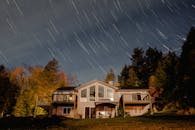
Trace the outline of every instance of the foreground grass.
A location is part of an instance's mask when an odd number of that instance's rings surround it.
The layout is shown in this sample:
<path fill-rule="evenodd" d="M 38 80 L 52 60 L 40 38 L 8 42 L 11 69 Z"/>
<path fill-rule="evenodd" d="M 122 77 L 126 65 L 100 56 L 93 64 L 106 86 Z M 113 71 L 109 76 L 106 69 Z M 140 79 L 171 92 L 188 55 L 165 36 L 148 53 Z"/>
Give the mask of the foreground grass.
<path fill-rule="evenodd" d="M 89 129 L 98 130 L 100 129 L 105 130 L 115 130 L 122 129 L 120 130 L 133 129 L 144 129 L 142 130 L 151 129 L 187 129 L 185 130 L 191 129 L 195 129 L 195 116 L 147 116 L 143 117 L 131 117 L 123 118 L 103 119 L 89 119 L 81 120 L 71 119 L 56 117 L 49 117 L 51 118 L 46 117 L 32 118 L 33 117 L 17 118 L 10 117 L 8 118 L 1 118 L 0 121 L 0 129 L 27 129 L 29 130 L 34 129 L 61 130 L 68 129 L 72 129 L 91 130 Z"/>

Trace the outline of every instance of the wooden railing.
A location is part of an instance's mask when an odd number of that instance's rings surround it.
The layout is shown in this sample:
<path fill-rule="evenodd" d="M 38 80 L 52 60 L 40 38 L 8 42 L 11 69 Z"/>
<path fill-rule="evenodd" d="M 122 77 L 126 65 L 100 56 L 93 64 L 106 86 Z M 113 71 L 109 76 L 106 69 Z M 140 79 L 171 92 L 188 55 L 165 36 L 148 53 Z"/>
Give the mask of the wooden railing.
<path fill-rule="evenodd" d="M 126 105 L 127 103 L 134 104 L 146 104 L 151 102 L 150 96 L 147 94 L 142 94 L 138 97 L 135 97 L 138 95 L 129 94 L 127 95 L 123 95 L 123 101 Z"/>
<path fill-rule="evenodd" d="M 53 103 L 74 103 L 74 100 L 54 100 Z"/>

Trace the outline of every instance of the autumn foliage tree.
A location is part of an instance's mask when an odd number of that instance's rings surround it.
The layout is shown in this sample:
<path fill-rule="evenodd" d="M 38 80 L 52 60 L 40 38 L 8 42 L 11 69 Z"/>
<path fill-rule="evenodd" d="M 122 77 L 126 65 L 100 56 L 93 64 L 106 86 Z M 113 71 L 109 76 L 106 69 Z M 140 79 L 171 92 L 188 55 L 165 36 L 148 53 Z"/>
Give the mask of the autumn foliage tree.
<path fill-rule="evenodd" d="M 59 65 L 56 59 L 52 59 L 52 60 L 48 62 L 44 68 L 38 66 L 32 67 L 29 68 L 29 74 L 27 77 L 28 81 L 27 86 L 29 86 L 25 88 L 23 92 L 21 92 L 17 100 L 17 102 L 14 111 L 14 115 L 19 116 L 31 116 L 37 112 L 36 114 L 44 114 L 45 112 L 44 110 L 39 107 L 37 111 L 36 104 L 37 100 L 41 102 L 40 103 L 44 101 L 46 103 L 51 103 L 51 100 L 52 92 L 56 89 L 63 86 L 67 86 L 67 78 L 64 72 L 60 72 L 59 69 Z"/>

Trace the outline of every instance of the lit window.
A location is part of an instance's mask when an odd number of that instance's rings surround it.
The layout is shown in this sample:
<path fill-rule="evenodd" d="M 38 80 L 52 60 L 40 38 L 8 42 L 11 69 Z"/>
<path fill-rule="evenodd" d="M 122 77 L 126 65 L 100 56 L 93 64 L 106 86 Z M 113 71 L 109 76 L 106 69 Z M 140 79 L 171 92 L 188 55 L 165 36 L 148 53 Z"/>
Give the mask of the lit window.
<path fill-rule="evenodd" d="M 98 96 L 100 97 L 104 97 L 104 87 L 103 86 L 99 86 L 98 89 Z"/>
<path fill-rule="evenodd" d="M 113 90 L 109 89 L 107 89 L 107 97 L 111 100 L 113 100 L 114 95 Z"/>
<path fill-rule="evenodd" d="M 85 89 L 81 91 L 81 96 L 82 98 L 86 98 L 87 96 L 87 89 Z"/>
<path fill-rule="evenodd" d="M 73 100 L 73 96 L 69 94 L 65 94 L 67 95 L 64 95 L 64 101 L 67 102 L 72 101 Z"/>
<path fill-rule="evenodd" d="M 73 100 L 73 95 L 69 95 L 69 96 L 68 100 L 71 101 Z"/>

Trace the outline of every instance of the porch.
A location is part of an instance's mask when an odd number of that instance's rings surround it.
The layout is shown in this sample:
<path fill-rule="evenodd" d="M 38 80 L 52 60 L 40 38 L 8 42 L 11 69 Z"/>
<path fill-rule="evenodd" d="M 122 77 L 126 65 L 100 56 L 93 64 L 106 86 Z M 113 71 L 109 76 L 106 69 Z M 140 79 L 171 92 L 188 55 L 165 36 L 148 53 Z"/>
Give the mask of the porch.
<path fill-rule="evenodd" d="M 116 116 L 117 114 L 117 106 L 118 108 L 117 104 L 107 103 L 96 103 L 95 106 L 95 108 L 85 107 L 85 118 L 112 118 Z"/>

